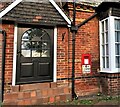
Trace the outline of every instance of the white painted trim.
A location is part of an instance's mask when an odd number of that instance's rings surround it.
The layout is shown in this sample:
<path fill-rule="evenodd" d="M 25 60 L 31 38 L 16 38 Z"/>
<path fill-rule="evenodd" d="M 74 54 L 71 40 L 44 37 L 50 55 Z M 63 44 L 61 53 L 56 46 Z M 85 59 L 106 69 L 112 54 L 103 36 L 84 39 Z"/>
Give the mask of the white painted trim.
<path fill-rule="evenodd" d="M 53 69 L 54 69 L 53 72 L 54 70 L 53 77 L 53 82 L 56 82 L 57 80 L 57 27 L 55 27 L 54 30 L 54 60 Z"/>
<path fill-rule="evenodd" d="M 0 13 L 0 18 L 1 18 L 11 10 L 21 2 L 23 0 L 16 0 L 6 8 Z"/>
<path fill-rule="evenodd" d="M 115 59 L 115 33 L 114 22 L 114 18 L 115 17 L 111 16 L 109 18 L 109 28 L 110 36 L 109 34 L 110 38 L 109 36 L 110 42 L 110 56 L 111 60 L 110 58 L 110 63 L 111 71 L 115 71 L 115 66 L 116 66 L 115 62 L 116 64 Z"/>
<path fill-rule="evenodd" d="M 120 19 L 120 17 L 109 16 L 109 17 L 105 19 L 104 19 L 101 21 L 100 22 L 100 69 L 101 67 L 100 72 L 103 73 L 101 72 L 106 73 L 120 73 L 120 68 L 116 68 L 115 55 L 115 26 L 114 28 L 115 23 L 114 20 L 116 19 Z M 108 35 L 109 39 L 108 37 L 109 41 L 108 40 L 109 44 L 109 68 L 102 68 L 103 64 L 102 63 L 102 48 L 101 43 L 102 39 L 101 30 L 102 25 L 101 27 L 101 22 L 103 21 L 107 20 L 106 19 L 108 19 Z"/>
<path fill-rule="evenodd" d="M 105 70 L 99 72 L 102 73 L 120 73 L 120 70 L 114 71 L 115 70 L 110 71 L 112 70 L 108 71 L 103 71 Z"/>
<path fill-rule="evenodd" d="M 60 8 L 55 2 L 54 0 L 50 0 L 48 1 L 52 3 L 52 4 L 56 9 L 62 16 L 67 22 L 69 26 L 70 24 L 71 26 L 71 21 L 70 20 Z"/>
<path fill-rule="evenodd" d="M 17 56 L 17 24 L 15 24 L 14 33 L 14 44 L 13 57 L 13 68 L 12 81 L 12 85 L 15 86 L 16 78 L 16 70 Z"/>

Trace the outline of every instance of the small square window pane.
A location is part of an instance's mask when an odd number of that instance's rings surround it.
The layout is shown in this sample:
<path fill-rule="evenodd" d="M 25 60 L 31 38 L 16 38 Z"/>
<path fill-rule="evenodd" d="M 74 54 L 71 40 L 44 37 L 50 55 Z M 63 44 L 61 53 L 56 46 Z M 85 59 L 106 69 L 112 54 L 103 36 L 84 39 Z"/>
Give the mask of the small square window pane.
<path fill-rule="evenodd" d="M 21 46 L 22 49 L 27 49 L 27 50 L 31 49 L 31 43 L 28 41 L 22 41 Z"/>
<path fill-rule="evenodd" d="M 108 20 L 105 20 L 105 28 L 107 32 L 108 29 Z"/>
<path fill-rule="evenodd" d="M 106 46 L 102 45 L 102 54 L 104 57 L 105 53 L 105 47 Z"/>
<path fill-rule="evenodd" d="M 105 42 L 104 37 L 104 33 L 102 33 L 102 44 L 106 43 Z"/>
<path fill-rule="evenodd" d="M 120 30 L 120 20 L 119 19 L 115 19 L 115 28 L 116 30 Z"/>
<path fill-rule="evenodd" d="M 105 57 L 103 57 L 102 60 L 103 64 L 103 68 L 105 68 Z"/>
<path fill-rule="evenodd" d="M 40 57 L 40 52 L 35 50 L 32 50 L 32 57 Z"/>
<path fill-rule="evenodd" d="M 120 32 L 116 31 L 115 34 L 115 42 L 120 42 Z"/>
<path fill-rule="evenodd" d="M 106 43 L 108 43 L 108 32 L 106 32 Z"/>
<path fill-rule="evenodd" d="M 106 57 L 106 68 L 109 68 L 109 57 Z"/>
<path fill-rule="evenodd" d="M 50 57 L 50 50 L 42 50 L 41 57 Z"/>
<path fill-rule="evenodd" d="M 30 57 L 31 51 L 32 50 L 21 50 L 21 52 L 22 56 L 26 57 Z"/>
<path fill-rule="evenodd" d="M 120 56 L 116 56 L 116 68 L 120 68 Z"/>
<path fill-rule="evenodd" d="M 115 53 L 116 55 L 120 55 L 120 44 L 116 44 L 115 47 Z"/>
<path fill-rule="evenodd" d="M 102 32 L 104 32 L 104 22 L 102 22 Z"/>
<path fill-rule="evenodd" d="M 109 51 L 108 44 L 106 44 L 106 55 L 109 55 Z"/>

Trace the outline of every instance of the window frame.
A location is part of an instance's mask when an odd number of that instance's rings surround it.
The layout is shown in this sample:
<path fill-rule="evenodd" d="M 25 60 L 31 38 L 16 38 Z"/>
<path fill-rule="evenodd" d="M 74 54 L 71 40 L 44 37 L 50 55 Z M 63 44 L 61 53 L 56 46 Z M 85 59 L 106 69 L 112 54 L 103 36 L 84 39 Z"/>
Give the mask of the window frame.
<path fill-rule="evenodd" d="M 115 52 L 115 25 L 114 27 L 115 23 L 115 19 L 120 19 L 120 17 L 118 17 L 110 16 L 106 18 L 100 21 L 99 20 L 100 29 L 99 27 L 100 35 L 99 33 L 100 37 L 100 72 L 111 73 L 119 73 L 120 72 L 120 68 L 116 68 Z M 109 68 L 103 68 L 102 55 L 102 22 L 106 20 L 108 20 L 108 37 L 109 51 Z"/>

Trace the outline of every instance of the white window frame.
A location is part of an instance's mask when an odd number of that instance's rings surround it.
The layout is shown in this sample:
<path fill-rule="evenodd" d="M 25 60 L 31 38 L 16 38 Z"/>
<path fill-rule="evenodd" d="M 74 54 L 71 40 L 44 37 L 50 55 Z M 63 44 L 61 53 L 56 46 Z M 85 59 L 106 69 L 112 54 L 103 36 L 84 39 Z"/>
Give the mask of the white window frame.
<path fill-rule="evenodd" d="M 16 84 L 16 74 L 17 60 L 17 32 L 18 28 L 16 23 L 15 25 L 14 30 L 14 42 L 13 55 L 13 67 L 12 80 L 12 86 L 15 86 Z M 54 27 L 54 57 L 53 62 L 54 60 L 53 64 L 54 62 L 53 67 L 53 82 L 56 82 L 57 80 L 57 72 L 56 74 L 57 70 L 57 27 Z"/>
<path fill-rule="evenodd" d="M 120 17 L 109 16 L 109 17 L 104 19 L 99 22 L 100 28 L 100 72 L 111 73 L 120 73 L 120 68 L 116 68 L 115 53 L 115 28 L 114 23 L 115 25 L 115 19 L 120 19 Z M 103 68 L 102 55 L 102 22 L 106 20 L 107 18 L 108 22 L 108 36 L 109 50 L 109 68 Z"/>

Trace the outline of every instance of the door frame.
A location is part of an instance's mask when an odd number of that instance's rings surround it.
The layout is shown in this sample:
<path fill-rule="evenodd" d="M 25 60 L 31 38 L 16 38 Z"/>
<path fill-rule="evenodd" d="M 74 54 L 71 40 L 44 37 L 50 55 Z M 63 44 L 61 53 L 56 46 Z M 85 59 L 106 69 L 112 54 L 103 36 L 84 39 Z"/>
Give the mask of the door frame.
<path fill-rule="evenodd" d="M 17 31 L 18 29 L 17 22 L 14 27 L 14 42 L 13 55 L 13 67 L 12 80 L 12 86 L 15 86 L 16 84 L 16 76 L 17 70 L 16 72 L 17 68 L 16 70 L 17 64 Z M 54 34 L 53 32 L 54 36 L 54 51 L 53 64 L 53 82 L 56 82 L 57 78 L 56 73 L 57 75 L 57 27 L 54 27 Z"/>

